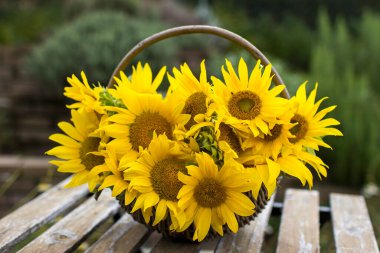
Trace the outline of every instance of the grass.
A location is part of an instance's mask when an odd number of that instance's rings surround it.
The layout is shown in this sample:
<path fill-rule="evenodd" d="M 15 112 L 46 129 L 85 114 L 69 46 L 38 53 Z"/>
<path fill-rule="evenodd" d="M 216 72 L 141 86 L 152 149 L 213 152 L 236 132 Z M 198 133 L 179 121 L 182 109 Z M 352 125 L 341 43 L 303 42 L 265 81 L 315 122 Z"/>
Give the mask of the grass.
<path fill-rule="evenodd" d="M 380 196 L 375 196 L 373 197 L 367 198 L 366 201 L 369 213 L 373 227 L 375 235 L 377 242 L 378 245 L 380 245 L 380 208 L 379 210 L 380 204 Z"/>

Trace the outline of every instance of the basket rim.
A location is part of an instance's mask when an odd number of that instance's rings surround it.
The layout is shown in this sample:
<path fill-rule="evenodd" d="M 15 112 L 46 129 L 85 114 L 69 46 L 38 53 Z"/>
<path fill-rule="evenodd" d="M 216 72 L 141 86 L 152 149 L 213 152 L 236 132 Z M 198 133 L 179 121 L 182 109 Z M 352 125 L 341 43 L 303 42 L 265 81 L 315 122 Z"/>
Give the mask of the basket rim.
<path fill-rule="evenodd" d="M 187 26 L 180 26 L 164 30 L 160 32 L 154 34 L 148 37 L 141 41 L 132 48 L 122 59 L 114 70 L 109 80 L 107 87 L 109 88 L 113 87 L 114 83 L 113 78 L 119 75 L 120 71 L 124 70 L 131 62 L 135 57 L 145 49 L 154 44 L 160 41 L 170 38 L 188 34 L 193 34 L 197 33 L 214 35 L 226 39 L 239 45 L 252 55 L 256 60 L 261 60 L 261 62 L 264 66 L 271 65 L 270 61 L 266 57 L 261 51 L 250 42 L 241 36 L 226 29 L 215 26 L 201 25 L 189 25 Z M 271 70 L 271 74 L 273 77 L 273 81 L 275 85 L 284 85 L 284 82 L 279 74 L 272 64 Z M 290 96 L 286 86 L 281 93 L 282 97 L 290 100 Z"/>

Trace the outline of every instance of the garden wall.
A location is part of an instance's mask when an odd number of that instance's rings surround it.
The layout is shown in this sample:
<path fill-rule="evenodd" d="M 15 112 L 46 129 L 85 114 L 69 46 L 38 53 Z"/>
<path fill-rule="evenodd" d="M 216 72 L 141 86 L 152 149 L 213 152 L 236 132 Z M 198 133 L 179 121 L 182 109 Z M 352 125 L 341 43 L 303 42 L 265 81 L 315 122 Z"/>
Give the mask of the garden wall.
<path fill-rule="evenodd" d="M 41 155 L 51 146 L 48 136 L 57 130 L 56 125 L 58 121 L 63 119 L 67 113 L 63 104 L 62 98 L 49 94 L 34 80 L 27 78 L 21 66 L 24 59 L 32 47 L 28 46 L 7 47 L 0 47 L 0 124 L 1 131 L 0 138 L 0 153 L 11 153 Z"/>

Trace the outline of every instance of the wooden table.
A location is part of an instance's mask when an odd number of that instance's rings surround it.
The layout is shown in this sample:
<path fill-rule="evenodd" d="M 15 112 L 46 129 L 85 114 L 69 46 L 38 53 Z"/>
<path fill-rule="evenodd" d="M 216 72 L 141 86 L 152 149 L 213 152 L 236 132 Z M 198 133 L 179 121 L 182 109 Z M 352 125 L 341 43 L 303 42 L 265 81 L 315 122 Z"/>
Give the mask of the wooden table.
<path fill-rule="evenodd" d="M 112 217 L 116 217 L 113 223 L 100 238 L 86 249 L 86 252 L 132 252 L 137 251 L 150 252 L 260 252 L 264 238 L 264 233 L 273 207 L 273 198 L 268 204 L 264 211 L 249 225 L 239 230 L 237 234 L 230 234 L 223 237 L 200 243 L 177 243 L 164 238 L 156 232 L 152 233 L 144 226 L 136 222 L 127 214 L 120 214 L 120 209 L 117 202 L 110 196 L 110 192 L 104 192 L 97 201 L 89 195 L 86 186 L 68 189 L 64 189 L 67 179 L 0 220 L 0 252 L 14 252 L 15 248 L 28 242 L 19 252 L 72 252 L 101 225 Z M 277 246 L 277 252 L 320 252 L 319 231 L 319 193 L 315 191 L 288 189 L 285 195 Z M 332 221 L 335 240 L 336 252 L 379 252 L 364 198 L 360 196 L 340 194 L 331 194 L 330 198 Z M 41 232 L 40 228 L 47 224 L 53 224 L 45 231 Z"/>

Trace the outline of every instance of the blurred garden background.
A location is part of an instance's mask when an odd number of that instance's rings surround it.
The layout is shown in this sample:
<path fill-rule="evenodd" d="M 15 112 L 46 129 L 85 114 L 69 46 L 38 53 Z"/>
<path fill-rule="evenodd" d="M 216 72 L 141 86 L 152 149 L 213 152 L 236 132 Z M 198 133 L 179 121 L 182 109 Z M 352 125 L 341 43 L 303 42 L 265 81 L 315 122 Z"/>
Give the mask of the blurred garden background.
<path fill-rule="evenodd" d="M 322 192 L 322 205 L 328 202 L 323 199 L 323 192 L 333 191 L 365 194 L 378 241 L 380 237 L 380 199 L 379 195 L 380 175 L 380 87 L 378 79 L 380 62 L 380 1 L 374 0 L 308 0 L 237 1 L 195 0 L 35 0 L 2 0 L 0 7 L 0 217 L 10 212 L 65 177 L 56 173 L 47 163 L 48 159 L 43 153 L 54 145 L 47 139 L 50 134 L 58 131 L 57 122 L 70 118 L 62 95 L 67 76 L 78 75 L 82 69 L 92 83 L 106 84 L 113 70 L 121 59 L 137 42 L 154 33 L 177 25 L 200 24 L 216 25 L 230 30 L 246 38 L 263 51 L 282 76 L 291 94 L 303 81 L 308 80 L 310 89 L 318 81 L 320 97 L 329 97 L 324 106 L 336 104 L 337 108 L 331 115 L 342 123 L 339 127 L 345 137 L 327 139 L 334 150 L 320 150 L 319 156 L 330 166 L 328 179 L 316 183 L 316 188 Z M 254 61 L 246 52 L 224 40 L 209 35 L 188 35 L 160 42 L 138 56 L 137 60 L 146 61 L 156 70 L 163 65 L 168 65 L 168 70 L 186 61 L 195 69 L 199 68 L 200 61 L 205 58 L 209 74 L 218 75 L 225 58 L 237 61 L 242 56 L 254 67 Z M 334 243 L 327 238 L 323 247 L 332 248 Z M 280 189 L 290 185 L 300 186 L 298 182 L 287 182 Z M 278 221 L 272 220 L 274 228 Z M 330 231 L 328 223 L 325 230 Z"/>

